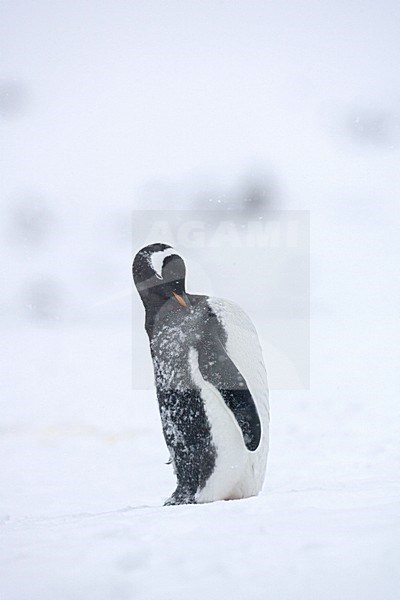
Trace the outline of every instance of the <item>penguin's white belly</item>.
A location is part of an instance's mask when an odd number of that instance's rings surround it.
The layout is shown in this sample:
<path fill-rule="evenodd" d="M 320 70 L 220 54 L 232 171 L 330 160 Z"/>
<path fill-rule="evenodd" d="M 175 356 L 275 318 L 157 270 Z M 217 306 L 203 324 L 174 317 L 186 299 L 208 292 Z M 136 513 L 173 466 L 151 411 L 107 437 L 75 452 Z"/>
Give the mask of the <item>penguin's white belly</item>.
<path fill-rule="evenodd" d="M 212 439 L 217 453 L 215 467 L 204 488 L 196 494 L 196 501 L 202 503 L 217 500 L 240 498 L 257 493 L 255 490 L 254 473 L 251 462 L 251 454 L 245 447 L 241 431 L 233 415 L 217 390 L 213 385 L 203 379 L 198 366 L 198 353 L 193 347 L 190 352 L 190 358 L 191 370 L 194 383 L 199 387 L 207 416 L 210 424 Z M 243 489 L 238 489 L 239 484 Z"/>
<path fill-rule="evenodd" d="M 269 417 L 267 378 L 257 334 L 249 318 L 238 306 L 225 300 L 215 299 L 208 299 L 209 304 L 227 333 L 226 350 L 245 380 L 256 405 L 261 423 L 262 431 L 260 443 L 255 451 L 250 451 L 245 445 L 241 430 L 234 416 L 215 387 L 203 378 L 199 368 L 197 352 L 193 347 L 190 351 L 190 364 L 193 381 L 199 388 L 210 425 L 213 442 L 216 448 L 216 461 L 214 470 L 204 486 L 196 495 L 196 502 L 201 503 L 219 500 L 239 499 L 256 495 L 260 492 L 264 481 L 268 449 L 268 439 Z"/>

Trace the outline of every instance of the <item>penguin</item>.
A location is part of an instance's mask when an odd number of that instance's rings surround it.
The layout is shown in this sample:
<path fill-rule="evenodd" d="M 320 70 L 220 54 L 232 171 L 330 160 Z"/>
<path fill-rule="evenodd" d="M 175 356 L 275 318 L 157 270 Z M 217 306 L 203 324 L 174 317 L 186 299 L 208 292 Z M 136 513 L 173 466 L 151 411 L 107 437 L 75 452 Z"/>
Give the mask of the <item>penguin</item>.
<path fill-rule="evenodd" d="M 134 258 L 132 271 L 135 284 L 145 308 L 145 327 L 149 341 L 154 370 L 154 378 L 163 432 L 177 481 L 175 490 L 165 505 L 192 504 L 239 499 L 255 496 L 261 491 L 265 476 L 269 441 L 269 401 L 267 376 L 260 345 L 255 327 L 244 311 L 234 303 L 224 299 L 187 293 L 185 283 L 186 269 L 184 260 L 170 245 L 155 242 L 141 249 Z"/>

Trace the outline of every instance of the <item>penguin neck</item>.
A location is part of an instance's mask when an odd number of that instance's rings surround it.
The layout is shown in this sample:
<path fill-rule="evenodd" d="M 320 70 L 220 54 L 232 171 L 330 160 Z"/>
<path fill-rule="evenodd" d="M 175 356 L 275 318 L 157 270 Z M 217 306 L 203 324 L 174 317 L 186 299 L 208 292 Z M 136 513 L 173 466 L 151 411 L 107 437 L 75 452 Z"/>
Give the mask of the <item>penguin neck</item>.
<path fill-rule="evenodd" d="M 145 328 L 149 338 L 151 340 L 154 330 L 156 319 L 160 314 L 160 312 L 175 310 L 183 310 L 176 301 L 172 298 L 156 296 L 147 301 L 145 305 Z"/>

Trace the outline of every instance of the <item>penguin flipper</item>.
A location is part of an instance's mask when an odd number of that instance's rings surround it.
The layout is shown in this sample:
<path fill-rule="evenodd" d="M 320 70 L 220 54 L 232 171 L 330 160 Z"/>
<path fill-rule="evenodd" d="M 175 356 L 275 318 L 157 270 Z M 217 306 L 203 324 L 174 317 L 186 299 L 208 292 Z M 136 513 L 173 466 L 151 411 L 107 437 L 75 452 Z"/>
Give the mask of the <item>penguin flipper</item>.
<path fill-rule="evenodd" d="M 214 386 L 222 397 L 226 405 L 232 412 L 242 432 L 244 442 L 248 450 L 253 451 L 258 448 L 261 438 L 261 423 L 254 400 L 243 376 L 229 356 L 224 341 L 224 332 L 216 315 L 211 312 L 208 317 L 203 337 L 198 345 L 198 360 L 200 372 L 203 378 Z"/>

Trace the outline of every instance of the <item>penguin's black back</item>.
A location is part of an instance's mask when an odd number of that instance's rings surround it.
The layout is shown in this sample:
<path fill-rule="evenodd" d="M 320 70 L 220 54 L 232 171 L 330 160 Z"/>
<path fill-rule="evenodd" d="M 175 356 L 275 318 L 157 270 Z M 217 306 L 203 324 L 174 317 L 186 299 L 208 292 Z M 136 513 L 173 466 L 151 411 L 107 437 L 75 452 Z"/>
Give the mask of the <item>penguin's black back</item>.
<path fill-rule="evenodd" d="M 173 299 L 173 304 L 160 310 L 153 324 L 149 337 L 154 370 L 158 402 L 165 440 L 171 455 L 178 481 L 178 487 L 169 503 L 194 502 L 196 492 L 202 489 L 214 470 L 216 458 L 216 449 L 213 443 L 210 424 L 208 420 L 200 390 L 194 383 L 191 376 L 190 349 L 198 345 L 201 333 L 201 321 L 207 309 L 204 297 L 190 296 L 190 311 L 182 309 Z"/>

